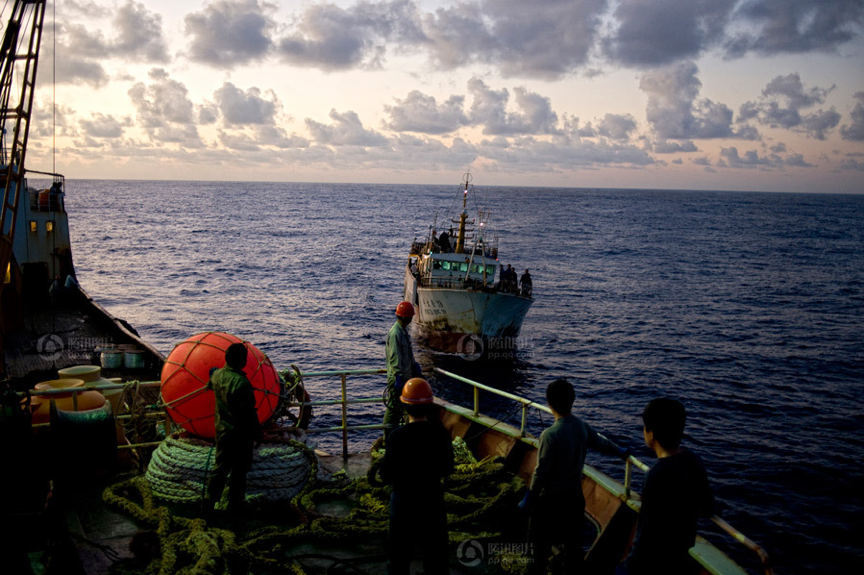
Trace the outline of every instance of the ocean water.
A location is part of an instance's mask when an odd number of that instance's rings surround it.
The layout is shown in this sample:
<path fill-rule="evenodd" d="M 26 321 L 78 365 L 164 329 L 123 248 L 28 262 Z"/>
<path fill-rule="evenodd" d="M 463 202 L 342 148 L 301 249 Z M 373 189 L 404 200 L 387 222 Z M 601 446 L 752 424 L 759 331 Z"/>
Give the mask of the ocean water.
<path fill-rule="evenodd" d="M 576 413 L 650 464 L 654 456 L 642 445 L 640 412 L 649 399 L 663 395 L 680 398 L 689 410 L 686 445 L 702 455 L 725 518 L 769 551 L 777 573 L 841 573 L 864 558 L 864 408 L 864 196 L 666 191 L 520 188 L 477 188 L 468 207 L 489 209 L 500 236 L 501 262 L 532 271 L 536 301 L 525 321 L 514 359 L 501 362 L 473 361 L 416 348 L 421 364 L 437 366 L 542 402 L 547 382 L 566 375 L 577 389 Z M 419 186 L 68 180 L 67 197 L 75 261 L 81 284 L 109 311 L 133 324 L 143 337 L 165 354 L 186 337 L 202 331 L 224 330 L 254 342 L 283 370 L 293 363 L 305 371 L 382 367 L 385 337 L 401 294 L 403 268 L 412 238 L 424 236 L 437 212 L 440 223 L 456 213 L 459 196 L 457 177 L 453 186 Z M 377 397 L 383 391 L 384 377 L 349 378 L 351 397 Z M 436 392 L 452 401 L 467 404 L 471 394 L 460 385 L 435 377 Z M 336 379 L 308 380 L 314 399 L 334 398 L 339 389 Z M 515 417 L 513 406 L 485 397 L 480 408 L 492 416 Z M 378 404 L 352 409 L 352 420 L 371 424 L 381 417 Z M 620 465 L 599 455 L 588 462 L 620 476 Z M 528 424 L 535 434 L 551 423 L 549 417 L 533 414 Z M 334 424 L 336 411 L 319 410 L 314 425 Z M 724 545 L 750 569 L 750 553 Z M 323 447 L 339 449 L 339 437 L 320 438 Z"/>

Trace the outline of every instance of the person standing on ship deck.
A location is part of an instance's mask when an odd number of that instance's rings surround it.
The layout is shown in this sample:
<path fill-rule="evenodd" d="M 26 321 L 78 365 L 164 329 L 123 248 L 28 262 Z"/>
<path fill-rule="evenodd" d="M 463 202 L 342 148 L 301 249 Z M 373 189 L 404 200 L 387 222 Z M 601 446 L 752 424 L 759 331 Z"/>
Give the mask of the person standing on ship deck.
<path fill-rule="evenodd" d="M 261 436 L 255 402 L 253 387 L 243 371 L 247 362 L 247 348 L 241 343 L 233 343 L 226 351 L 224 368 L 212 370 L 207 387 L 214 391 L 216 404 L 215 418 L 216 434 L 216 445 L 215 462 L 208 481 L 204 512 L 210 515 L 220 500 L 227 482 L 229 488 L 227 511 L 233 516 L 239 516 L 245 503 L 246 476 L 251 467 L 255 442 L 261 440 Z"/>
<path fill-rule="evenodd" d="M 532 281 L 530 274 L 527 268 L 524 273 L 520 278 L 521 290 L 521 295 L 527 297 L 531 297 L 533 288 Z"/>
<path fill-rule="evenodd" d="M 399 399 L 404 384 L 410 379 L 421 375 L 420 365 L 414 360 L 411 342 L 407 329 L 415 314 L 414 306 L 410 302 L 402 301 L 396 308 L 396 319 L 386 338 L 385 353 L 387 369 L 386 409 L 383 421 L 385 444 L 393 430 L 401 424 L 403 417 L 402 404 Z"/>
<path fill-rule="evenodd" d="M 643 413 L 643 432 L 645 444 L 657 454 L 658 460 L 646 476 L 642 493 L 642 504 L 632 551 L 616 572 L 620 575 L 649 575 L 660 572 L 671 575 L 689 575 L 698 572 L 698 566 L 687 551 L 695 544 L 696 529 L 699 516 L 708 517 L 713 513 L 714 499 L 703 464 L 697 455 L 680 447 L 686 420 L 686 410 L 682 402 L 669 398 L 658 398 L 649 402 Z"/>
<path fill-rule="evenodd" d="M 619 447 L 598 433 L 589 425 L 571 413 L 575 397 L 574 387 L 565 379 L 557 379 L 549 384 L 546 391 L 547 403 L 552 410 L 555 422 L 541 434 L 536 465 L 530 488 L 522 504 L 530 512 L 529 527 L 529 539 L 533 545 L 534 559 L 529 572 L 536 574 L 547 574 L 547 564 L 554 538 L 564 543 L 564 574 L 578 573 L 583 562 L 582 533 L 584 521 L 585 500 L 582 488 L 582 473 L 588 448 L 627 459 L 630 450 Z"/>
<path fill-rule="evenodd" d="M 409 423 L 395 430 L 388 441 L 380 474 L 383 482 L 393 486 L 390 501 L 390 516 L 388 534 L 388 575 L 408 575 L 414 544 L 421 548 L 424 575 L 445 575 L 448 571 L 448 534 L 444 495 L 441 480 L 454 470 L 454 456 L 450 434 L 441 423 L 439 413 L 433 403 L 433 391 L 427 381 L 421 378 L 412 378 L 405 383 L 399 399 L 408 413 Z"/>

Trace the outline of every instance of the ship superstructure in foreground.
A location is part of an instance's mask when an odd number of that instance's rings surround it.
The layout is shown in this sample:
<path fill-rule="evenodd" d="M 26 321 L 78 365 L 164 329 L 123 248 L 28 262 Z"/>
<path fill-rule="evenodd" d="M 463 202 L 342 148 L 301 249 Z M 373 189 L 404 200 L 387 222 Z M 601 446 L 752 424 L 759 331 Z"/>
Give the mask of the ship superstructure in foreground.
<path fill-rule="evenodd" d="M 462 212 L 450 222 L 458 226 L 432 224 L 425 241 L 414 241 L 405 269 L 403 298 L 417 307 L 415 322 L 424 332 L 429 344 L 434 348 L 468 355 L 479 354 L 485 349 L 511 347 L 519 334 L 524 319 L 534 300 L 530 282 L 517 282 L 515 271 L 505 269 L 498 261 L 498 238 L 490 229 L 490 213 L 480 211 L 476 219 L 468 220 L 467 203 L 472 177 L 470 173 L 463 176 L 462 199 Z"/>

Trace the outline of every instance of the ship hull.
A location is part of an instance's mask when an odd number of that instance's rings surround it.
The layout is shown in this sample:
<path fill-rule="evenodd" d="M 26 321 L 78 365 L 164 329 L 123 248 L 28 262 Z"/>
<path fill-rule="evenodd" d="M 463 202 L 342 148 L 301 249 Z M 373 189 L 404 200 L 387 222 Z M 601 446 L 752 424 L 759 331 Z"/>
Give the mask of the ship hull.
<path fill-rule="evenodd" d="M 468 289 L 428 288 L 420 286 L 411 273 L 406 271 L 404 298 L 416 305 L 415 324 L 422 330 L 428 345 L 440 350 L 468 355 L 479 355 L 490 349 L 502 350 L 515 348 L 523 321 L 533 302 L 532 298 L 510 293 Z"/>

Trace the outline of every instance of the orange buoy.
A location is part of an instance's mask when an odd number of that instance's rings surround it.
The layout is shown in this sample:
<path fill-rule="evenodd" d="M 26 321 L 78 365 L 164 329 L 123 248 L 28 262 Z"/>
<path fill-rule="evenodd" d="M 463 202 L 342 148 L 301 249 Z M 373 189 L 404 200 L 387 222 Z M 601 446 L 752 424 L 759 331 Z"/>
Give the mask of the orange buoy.
<path fill-rule="evenodd" d="M 169 355 L 163 367 L 161 377 L 161 396 L 167 412 L 173 421 L 194 435 L 204 438 L 215 438 L 215 397 L 213 391 L 206 389 L 211 368 L 222 368 L 225 364 L 225 352 L 232 343 L 243 343 L 247 349 L 247 364 L 244 370 L 254 389 L 259 423 L 268 420 L 276 410 L 282 388 L 281 378 L 267 356 L 250 343 L 224 332 L 204 332 L 196 335 L 177 345 Z"/>

